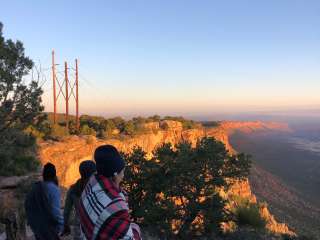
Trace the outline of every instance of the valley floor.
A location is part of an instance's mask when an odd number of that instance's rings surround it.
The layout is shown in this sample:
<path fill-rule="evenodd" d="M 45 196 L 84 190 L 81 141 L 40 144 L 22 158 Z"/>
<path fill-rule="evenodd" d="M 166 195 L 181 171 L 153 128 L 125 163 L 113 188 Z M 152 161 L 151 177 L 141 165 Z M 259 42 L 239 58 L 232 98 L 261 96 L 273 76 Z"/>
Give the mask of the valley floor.
<path fill-rule="evenodd" d="M 318 200 L 319 190 L 318 180 L 313 180 L 316 175 L 309 170 L 318 166 L 317 157 L 309 153 L 296 149 L 290 143 L 286 142 L 287 136 L 274 133 L 261 134 L 261 133 L 246 134 L 237 132 L 230 137 L 230 142 L 233 148 L 240 152 L 245 152 L 252 155 L 252 159 L 254 163 L 249 180 L 253 192 L 260 201 L 264 201 L 268 203 L 268 207 L 275 216 L 278 221 L 286 223 L 299 234 L 314 235 L 316 239 L 320 239 L 320 204 Z"/>

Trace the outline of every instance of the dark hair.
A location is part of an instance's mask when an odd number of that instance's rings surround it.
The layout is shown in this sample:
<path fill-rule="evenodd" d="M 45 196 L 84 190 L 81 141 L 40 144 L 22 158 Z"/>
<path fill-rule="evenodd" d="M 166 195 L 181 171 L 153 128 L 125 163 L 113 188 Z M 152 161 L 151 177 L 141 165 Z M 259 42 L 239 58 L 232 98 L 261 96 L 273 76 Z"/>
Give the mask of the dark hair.
<path fill-rule="evenodd" d="M 42 177 L 43 175 L 43 180 L 46 181 L 51 181 L 57 184 L 58 183 L 56 174 L 56 170 L 55 165 L 52 164 L 52 163 L 48 163 L 44 165 L 43 170 Z"/>
<path fill-rule="evenodd" d="M 90 177 L 92 177 L 90 176 L 96 172 L 96 166 L 95 162 L 94 162 L 91 160 L 86 160 L 82 162 L 81 162 L 79 166 L 79 170 L 81 177 L 81 178 L 86 179 Z"/>

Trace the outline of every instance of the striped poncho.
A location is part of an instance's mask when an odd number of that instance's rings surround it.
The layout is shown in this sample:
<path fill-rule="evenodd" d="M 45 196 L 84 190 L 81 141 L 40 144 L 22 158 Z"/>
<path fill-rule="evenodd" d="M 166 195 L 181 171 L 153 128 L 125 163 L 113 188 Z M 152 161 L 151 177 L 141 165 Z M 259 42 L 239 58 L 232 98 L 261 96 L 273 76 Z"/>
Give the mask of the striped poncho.
<path fill-rule="evenodd" d="M 114 185 L 113 181 L 101 175 L 93 175 L 88 182 L 81 196 L 78 208 L 80 217 L 81 229 L 82 230 L 84 239 L 91 240 L 106 239 L 111 240 L 115 239 L 132 240 L 140 239 L 140 231 L 136 224 L 131 223 L 129 213 L 128 205 L 124 193 Z"/>

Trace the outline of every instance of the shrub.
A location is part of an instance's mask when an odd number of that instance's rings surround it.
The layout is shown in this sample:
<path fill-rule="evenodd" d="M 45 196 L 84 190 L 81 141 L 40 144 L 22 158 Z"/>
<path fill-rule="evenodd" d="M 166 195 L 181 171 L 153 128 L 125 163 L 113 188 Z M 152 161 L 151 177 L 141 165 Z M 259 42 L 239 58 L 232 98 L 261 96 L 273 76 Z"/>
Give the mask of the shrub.
<path fill-rule="evenodd" d="M 30 171 L 34 171 L 37 170 L 37 169 L 40 164 L 38 160 L 33 156 L 26 156 L 22 155 L 12 156 L 9 158 L 8 156 L 0 154 L 0 157 L 2 165 L 0 169 L 0 175 L 3 176 L 9 176 L 16 175 L 18 176 L 26 174 L 30 172 Z"/>
<path fill-rule="evenodd" d="M 106 139 L 107 138 L 107 134 L 106 131 L 105 131 L 101 129 L 97 132 L 96 137 L 102 139 Z"/>
<path fill-rule="evenodd" d="M 135 131 L 135 126 L 133 122 L 134 121 L 130 121 L 126 122 L 124 126 L 123 133 L 127 135 L 133 135 Z"/>
<path fill-rule="evenodd" d="M 67 131 L 65 127 L 58 124 L 57 124 L 52 127 L 52 129 L 51 134 L 49 138 L 50 138 L 54 140 L 60 140 L 64 137 L 69 136 L 69 132 Z"/>
<path fill-rule="evenodd" d="M 183 129 L 192 129 L 197 128 L 197 123 L 192 120 L 188 120 L 180 116 L 180 117 L 165 116 L 164 119 L 165 120 L 171 120 L 181 122 L 182 124 Z"/>
<path fill-rule="evenodd" d="M 83 135 L 89 135 L 96 136 L 96 131 L 88 126 L 89 125 L 84 125 L 81 127 L 80 134 Z"/>
<path fill-rule="evenodd" d="M 217 192 L 217 188 L 228 189 L 226 178 L 235 179 L 242 179 L 248 176 L 250 165 L 250 161 L 247 156 L 243 155 L 230 156 L 225 148 L 224 144 L 215 140 L 207 137 L 200 140 L 194 149 L 189 142 L 181 142 L 174 147 L 170 144 L 164 144 L 153 151 L 153 157 L 148 159 L 145 152 L 140 148 L 135 148 L 132 153 L 124 154 L 127 164 L 125 179 L 125 188 L 129 194 L 129 203 L 132 210 L 132 215 L 134 219 L 147 227 L 157 226 L 157 233 L 166 237 L 173 238 L 177 237 L 183 239 L 194 234 L 209 234 L 213 231 L 220 232 L 220 223 L 226 219 L 227 215 L 225 211 L 225 202 Z"/>
<path fill-rule="evenodd" d="M 0 171 L 0 175 L 6 176 L 17 175 L 22 175 L 29 172 L 29 171 L 33 171 L 37 169 L 38 164 L 39 164 L 35 156 L 36 148 L 35 139 L 32 135 L 21 132 L 17 130 L 9 129 L 4 133 L 7 139 L 3 142 L 1 142 L 0 155 L 1 164 Z"/>
<path fill-rule="evenodd" d="M 236 210 L 236 217 L 238 225 L 248 225 L 256 229 L 261 229 L 265 228 L 266 224 L 266 223 L 265 219 L 263 219 L 259 211 L 259 207 L 257 204 L 251 203 L 249 203 L 238 207 Z"/>

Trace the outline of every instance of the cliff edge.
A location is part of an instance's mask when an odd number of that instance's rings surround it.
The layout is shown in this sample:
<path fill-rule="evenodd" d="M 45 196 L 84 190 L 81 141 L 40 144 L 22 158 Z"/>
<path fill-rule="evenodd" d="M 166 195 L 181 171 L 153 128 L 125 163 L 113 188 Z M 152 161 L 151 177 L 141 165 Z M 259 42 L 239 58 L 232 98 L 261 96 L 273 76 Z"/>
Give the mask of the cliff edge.
<path fill-rule="evenodd" d="M 247 132 L 273 130 L 290 131 L 288 125 L 284 124 L 260 122 L 261 121 L 247 122 L 223 121 L 217 127 L 211 128 L 205 128 L 201 127 L 194 129 L 184 130 L 180 122 L 166 120 L 160 123 L 149 123 L 146 127 L 150 132 L 132 137 L 117 138 L 105 140 L 100 140 L 91 136 L 81 137 L 75 136 L 69 137 L 60 142 L 47 142 L 41 143 L 39 152 L 41 163 L 44 164 L 51 161 L 56 167 L 60 182 L 63 187 L 67 187 L 74 183 L 79 177 L 78 167 L 81 161 L 88 159 L 92 159 L 92 155 L 96 147 L 103 144 L 111 144 L 117 147 L 120 151 L 129 152 L 136 146 L 140 146 L 143 150 L 149 154 L 158 146 L 164 143 L 170 143 L 174 145 L 183 140 L 190 141 L 194 146 L 199 138 L 206 136 L 211 136 L 224 143 L 229 152 L 236 153 L 229 142 L 229 136 L 235 131 L 242 131 Z M 278 223 L 266 207 L 260 210 L 261 216 L 267 220 L 267 227 L 271 232 L 281 234 L 295 234 L 284 224 Z M 235 183 L 226 195 L 236 195 L 250 199 L 253 203 L 257 200 L 251 190 L 250 185 L 248 180 Z"/>

